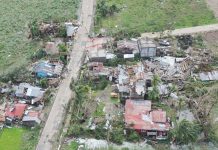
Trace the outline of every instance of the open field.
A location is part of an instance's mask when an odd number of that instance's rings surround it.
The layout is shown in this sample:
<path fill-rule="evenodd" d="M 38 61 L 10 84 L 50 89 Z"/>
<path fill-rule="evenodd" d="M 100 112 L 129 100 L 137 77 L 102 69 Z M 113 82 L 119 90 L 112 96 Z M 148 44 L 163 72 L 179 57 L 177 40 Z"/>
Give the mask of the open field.
<path fill-rule="evenodd" d="M 4 0 L 0 0 L 0 23 L 1 21 L 0 28 L 0 74 L 8 71 L 16 67 L 26 64 L 30 55 L 34 53 L 38 48 L 39 50 L 40 45 L 38 41 L 32 41 L 28 39 L 28 24 L 34 20 L 41 21 L 45 20 L 48 21 L 64 21 L 75 18 L 77 4 L 79 0 L 30 0 L 32 1 L 26 0 L 12 0 L 5 2 Z"/>
<path fill-rule="evenodd" d="M 7 129 L 8 128 L 4 129 L 0 136 L 0 149 L 3 150 L 20 150 L 22 145 L 22 136 L 24 132 L 25 131 L 21 128 L 17 128 Z"/>
<path fill-rule="evenodd" d="M 107 0 L 107 5 L 116 4 L 120 11 L 112 16 L 104 18 L 101 18 L 99 22 L 96 26 L 97 29 L 103 28 L 112 29 L 118 31 L 122 30 L 130 32 L 145 32 L 162 31 L 168 29 L 188 27 L 209 24 L 216 23 L 217 21 L 212 12 L 207 6 L 204 0 L 193 1 L 181 0 L 180 1 L 176 0 L 167 0 L 163 1 L 157 0 L 115 0 Z"/>

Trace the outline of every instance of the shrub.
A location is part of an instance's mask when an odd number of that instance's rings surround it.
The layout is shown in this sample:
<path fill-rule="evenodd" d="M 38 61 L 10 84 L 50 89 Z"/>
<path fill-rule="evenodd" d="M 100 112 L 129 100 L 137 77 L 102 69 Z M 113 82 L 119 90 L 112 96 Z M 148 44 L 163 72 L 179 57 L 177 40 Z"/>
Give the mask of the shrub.
<path fill-rule="evenodd" d="M 138 142 L 140 139 L 140 137 L 136 131 L 132 130 L 131 130 L 129 131 L 128 131 L 126 139 L 131 142 Z"/>
<path fill-rule="evenodd" d="M 61 37 L 66 38 L 67 36 L 66 27 L 63 25 L 61 25 L 58 30 L 57 37 Z"/>
<path fill-rule="evenodd" d="M 67 46 L 64 44 L 60 44 L 58 45 L 59 51 L 60 52 L 67 52 Z"/>
<path fill-rule="evenodd" d="M 40 79 L 39 83 L 42 88 L 47 88 L 48 86 L 48 79 L 46 78 L 42 78 L 44 79 Z"/>
<path fill-rule="evenodd" d="M 30 31 L 33 39 L 39 37 L 40 36 L 39 25 L 37 21 L 35 20 L 29 24 Z"/>
<path fill-rule="evenodd" d="M 39 60 L 47 56 L 46 52 L 42 49 L 41 49 L 37 51 L 31 56 L 32 61 L 33 60 Z"/>
<path fill-rule="evenodd" d="M 118 144 L 122 144 L 124 140 L 124 135 L 122 127 L 121 129 L 117 129 L 113 130 L 113 132 L 111 134 L 110 141 L 115 143 Z"/>

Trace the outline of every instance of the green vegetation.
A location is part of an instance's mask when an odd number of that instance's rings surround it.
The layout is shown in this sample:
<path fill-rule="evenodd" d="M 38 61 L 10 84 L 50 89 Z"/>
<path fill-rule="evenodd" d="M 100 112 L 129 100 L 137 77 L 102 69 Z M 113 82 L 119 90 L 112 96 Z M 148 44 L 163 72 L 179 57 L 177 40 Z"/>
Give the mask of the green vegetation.
<path fill-rule="evenodd" d="M 48 79 L 46 78 L 42 78 L 41 80 L 40 78 L 39 85 L 43 88 L 48 88 Z"/>
<path fill-rule="evenodd" d="M 106 105 L 102 102 L 100 102 L 97 107 L 96 110 L 93 115 L 96 117 L 99 117 L 104 116 L 104 111 L 103 110 L 105 106 Z"/>
<path fill-rule="evenodd" d="M 170 131 L 172 140 L 176 140 L 174 141 L 178 144 L 185 144 L 192 143 L 196 141 L 198 137 L 198 135 L 200 132 L 200 126 L 198 124 L 192 123 L 186 120 L 183 120 L 177 124 L 175 128 Z"/>
<path fill-rule="evenodd" d="M 113 32 L 118 33 L 119 37 L 123 34 L 131 33 L 132 35 L 143 32 L 164 31 L 162 30 L 170 29 L 186 27 L 201 25 L 215 23 L 217 22 L 213 14 L 213 12 L 208 9 L 206 4 L 204 0 L 193 1 L 183 0 L 163 0 L 165 1 L 157 0 L 106 0 L 106 4 L 102 5 L 107 8 L 115 5 L 116 9 L 120 11 L 111 15 L 106 15 L 107 17 L 102 16 L 101 13 L 97 13 L 96 20 L 96 29 L 106 28 Z M 99 0 L 99 6 L 102 1 Z"/>
<path fill-rule="evenodd" d="M 72 19 L 76 18 L 76 11 L 78 4 L 79 0 L 60 0 L 62 1 L 54 0 L 39 0 L 35 1 L 23 0 L 11 0 L 6 2 L 4 1 L 0 1 L 0 13 L 5 15 L 1 15 L 0 22 L 1 22 L 0 27 L 0 60 L 0 74 L 9 72 L 15 68 L 27 64 L 28 60 L 33 53 L 40 48 L 39 42 L 34 40 L 32 41 L 28 39 L 30 33 L 28 25 L 35 21 L 39 22 L 44 21 L 50 21 L 63 22 Z M 37 36 L 37 30 L 34 30 L 34 31 Z M 64 31 L 60 31 L 62 35 Z"/>
<path fill-rule="evenodd" d="M 9 129 L 5 128 L 5 130 L 4 128 L 2 132 L 1 130 L 0 137 L 0 149 L 3 150 L 21 150 L 22 146 L 22 135 L 26 132 L 21 128 L 13 128 Z"/>
<path fill-rule="evenodd" d="M 38 126 L 33 129 L 28 129 L 24 130 L 27 131 L 23 134 L 22 141 L 22 148 L 18 150 L 35 150 L 35 148 L 37 144 L 40 132 L 40 126 Z"/>
<path fill-rule="evenodd" d="M 78 150 L 79 144 L 76 142 L 74 141 L 70 143 L 70 145 L 65 146 L 64 150 Z"/>
<path fill-rule="evenodd" d="M 153 89 L 152 90 L 148 92 L 148 95 L 149 99 L 155 101 L 159 101 L 160 97 L 158 86 L 161 81 L 162 80 L 158 77 L 160 76 L 154 75 L 152 79 L 152 87 Z"/>
<path fill-rule="evenodd" d="M 107 77 L 101 76 L 100 75 L 98 79 L 97 80 L 99 81 L 89 81 L 89 85 L 92 89 L 93 90 L 103 90 L 108 86 L 109 82 L 106 78 Z"/>

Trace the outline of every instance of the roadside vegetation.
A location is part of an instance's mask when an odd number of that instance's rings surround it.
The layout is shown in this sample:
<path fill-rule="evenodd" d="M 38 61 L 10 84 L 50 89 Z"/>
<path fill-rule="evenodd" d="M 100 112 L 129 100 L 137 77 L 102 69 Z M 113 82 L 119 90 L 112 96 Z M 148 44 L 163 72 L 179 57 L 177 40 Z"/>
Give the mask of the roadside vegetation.
<path fill-rule="evenodd" d="M 206 4 L 204 0 L 193 1 L 181 0 L 180 1 L 176 0 L 167 0 L 163 1 L 157 0 L 134 0 L 136 1 L 128 0 L 105 0 L 98 0 L 97 10 L 95 22 L 96 31 L 102 28 L 108 29 L 110 34 L 116 34 L 120 36 L 123 34 L 126 36 L 134 36 L 144 32 L 165 31 L 163 30 L 178 28 L 195 26 L 216 23 L 217 21 L 214 16 L 212 11 L 210 11 Z"/>
<path fill-rule="evenodd" d="M 26 65 L 29 61 L 31 57 L 40 47 L 40 41 L 36 39 L 31 41 L 30 37 L 30 32 L 29 25 L 35 22 L 34 26 L 39 22 L 52 22 L 62 22 L 72 19 L 76 18 L 76 12 L 78 5 L 79 0 L 67 0 L 59 1 L 49 0 L 45 1 L 43 0 L 31 1 L 27 0 L 23 0 L 15 1 L 13 0 L 6 3 L 2 1 L 0 3 L 0 14 L 3 14 L 0 19 L 1 24 L 0 25 L 0 29 L 1 33 L 0 38 L 0 75 L 4 73 L 5 74 L 15 69 Z M 37 35 L 37 30 L 34 30 L 33 33 Z M 31 30 L 37 28 L 32 27 Z"/>

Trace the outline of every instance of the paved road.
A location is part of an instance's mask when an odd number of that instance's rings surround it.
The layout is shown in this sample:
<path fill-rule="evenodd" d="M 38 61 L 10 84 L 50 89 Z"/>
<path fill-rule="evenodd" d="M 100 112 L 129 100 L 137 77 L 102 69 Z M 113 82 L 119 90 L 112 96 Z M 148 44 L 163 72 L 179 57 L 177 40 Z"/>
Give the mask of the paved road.
<path fill-rule="evenodd" d="M 82 59 L 84 55 L 85 43 L 88 39 L 88 34 L 91 27 L 94 13 L 94 8 L 95 0 L 83 0 L 82 2 L 82 6 L 80 14 L 80 21 L 82 25 L 81 26 L 78 31 L 75 44 L 72 51 L 71 55 L 71 59 L 68 66 L 69 72 L 67 76 L 62 82 L 59 87 L 55 100 L 47 121 L 40 137 L 36 150 L 53 150 L 57 149 L 57 148 L 53 146 L 58 144 L 57 140 L 59 139 L 59 135 L 61 130 L 63 126 L 63 123 L 66 112 L 66 107 L 70 100 L 72 95 L 72 93 L 69 87 L 72 78 L 76 79 L 79 73 L 80 67 L 82 64 Z"/>
<path fill-rule="evenodd" d="M 213 25 L 208 25 L 200 26 L 185 28 L 180 29 L 176 29 L 170 32 L 169 31 L 165 31 L 162 36 L 167 36 L 172 35 L 170 36 L 184 35 L 189 34 L 204 33 L 216 31 L 218 31 L 218 24 L 211 24 Z M 158 38 L 159 38 L 161 34 L 158 32 L 154 33 L 145 33 L 141 34 L 141 37 Z"/>

